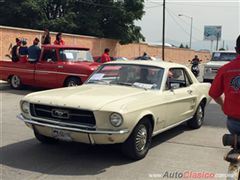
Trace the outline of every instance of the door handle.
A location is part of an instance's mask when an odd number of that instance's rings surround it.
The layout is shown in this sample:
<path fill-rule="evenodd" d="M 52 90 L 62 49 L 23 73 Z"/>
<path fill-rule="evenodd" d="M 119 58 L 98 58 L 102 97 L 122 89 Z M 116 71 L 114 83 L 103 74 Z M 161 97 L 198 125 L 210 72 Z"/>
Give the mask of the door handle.
<path fill-rule="evenodd" d="M 59 65 L 58 68 L 63 68 L 63 66 Z"/>

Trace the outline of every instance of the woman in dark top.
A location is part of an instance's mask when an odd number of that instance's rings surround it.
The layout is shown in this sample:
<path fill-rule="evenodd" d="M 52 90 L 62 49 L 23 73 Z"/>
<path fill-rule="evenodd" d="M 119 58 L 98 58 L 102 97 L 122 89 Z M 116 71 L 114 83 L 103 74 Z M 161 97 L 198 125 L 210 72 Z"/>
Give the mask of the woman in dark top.
<path fill-rule="evenodd" d="M 26 40 L 22 40 L 22 44 L 19 49 L 19 53 L 20 57 L 23 56 L 27 56 L 28 54 L 28 49 Z"/>
<path fill-rule="evenodd" d="M 44 44 L 51 44 L 51 39 L 50 34 L 48 29 L 45 29 L 44 32 L 43 37 L 42 35 L 41 43 Z"/>

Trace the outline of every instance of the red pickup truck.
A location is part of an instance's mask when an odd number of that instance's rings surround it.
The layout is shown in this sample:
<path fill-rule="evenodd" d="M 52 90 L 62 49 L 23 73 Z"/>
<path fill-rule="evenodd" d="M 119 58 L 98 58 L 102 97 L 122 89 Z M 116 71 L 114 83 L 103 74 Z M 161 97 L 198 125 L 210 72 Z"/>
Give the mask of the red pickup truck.
<path fill-rule="evenodd" d="M 31 63 L 27 61 L 22 61 L 20 57 L 20 62 L 4 61 L 0 61 L 0 79 L 4 80 L 9 82 L 12 88 L 17 89 L 21 88 L 22 85 L 28 85 L 36 87 L 51 88 L 55 88 L 67 86 L 71 86 L 80 85 L 97 69 L 100 64 L 93 61 L 92 56 L 88 48 L 84 48 L 72 46 L 46 45 L 43 45 L 41 50 L 41 54 L 39 59 L 36 63 Z"/>

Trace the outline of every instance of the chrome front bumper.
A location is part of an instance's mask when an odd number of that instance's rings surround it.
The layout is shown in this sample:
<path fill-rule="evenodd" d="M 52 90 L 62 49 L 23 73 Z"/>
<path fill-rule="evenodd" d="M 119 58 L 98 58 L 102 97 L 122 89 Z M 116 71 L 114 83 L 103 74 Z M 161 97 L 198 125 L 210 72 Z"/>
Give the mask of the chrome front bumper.
<path fill-rule="evenodd" d="M 128 137 L 129 131 L 128 129 L 114 130 L 93 130 L 85 129 L 70 127 L 66 127 L 58 125 L 51 124 L 39 122 L 30 119 L 26 119 L 22 114 L 18 114 L 20 115 L 17 115 L 17 118 L 24 122 L 29 126 L 29 125 L 32 127 L 42 127 L 54 129 L 64 130 L 73 133 L 77 134 L 75 133 L 87 134 L 89 138 L 89 143 L 94 144 L 106 144 L 121 143 L 121 141 L 126 141 L 124 140 Z M 81 140 L 77 140 L 78 142 L 82 142 Z M 107 142 L 103 142 L 106 140 L 107 140 Z"/>

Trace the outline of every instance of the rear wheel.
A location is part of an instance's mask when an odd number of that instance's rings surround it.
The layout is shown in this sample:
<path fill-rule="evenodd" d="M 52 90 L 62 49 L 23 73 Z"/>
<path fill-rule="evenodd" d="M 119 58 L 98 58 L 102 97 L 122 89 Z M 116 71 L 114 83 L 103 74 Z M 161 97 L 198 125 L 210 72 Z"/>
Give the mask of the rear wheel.
<path fill-rule="evenodd" d="M 149 120 L 150 119 L 142 119 L 136 126 L 131 134 L 128 138 L 122 145 L 122 150 L 124 154 L 132 159 L 137 160 L 144 158 L 148 152 L 148 151 L 150 147 L 152 135 L 152 126 Z"/>
<path fill-rule="evenodd" d="M 34 134 L 37 140 L 44 144 L 52 144 L 57 142 L 58 140 L 51 137 L 45 136 L 40 134 L 35 130 L 34 129 Z"/>
<path fill-rule="evenodd" d="M 16 89 L 20 89 L 22 86 L 21 80 L 17 75 L 13 75 L 10 79 L 10 84 L 12 88 Z"/>
<path fill-rule="evenodd" d="M 204 103 L 200 103 L 192 119 L 190 119 L 187 123 L 189 127 L 193 129 L 197 129 L 201 127 L 203 123 L 204 117 Z"/>
<path fill-rule="evenodd" d="M 81 85 L 82 83 L 80 79 L 76 77 L 71 77 L 67 79 L 65 83 L 65 86 L 68 87 Z"/>

